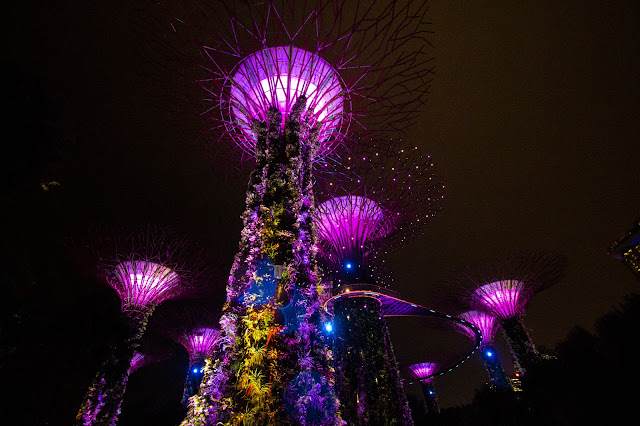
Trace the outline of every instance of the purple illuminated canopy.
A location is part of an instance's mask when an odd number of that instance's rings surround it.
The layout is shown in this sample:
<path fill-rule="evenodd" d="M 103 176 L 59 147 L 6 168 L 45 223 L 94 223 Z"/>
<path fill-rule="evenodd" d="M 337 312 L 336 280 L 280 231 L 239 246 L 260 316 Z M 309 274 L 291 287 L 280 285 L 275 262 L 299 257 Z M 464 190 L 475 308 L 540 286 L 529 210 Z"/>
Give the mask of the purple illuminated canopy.
<path fill-rule="evenodd" d="M 281 46 L 264 49 L 246 57 L 235 67 L 231 80 L 230 100 L 228 105 L 222 104 L 222 115 L 230 114 L 233 119 L 228 121 L 234 126 L 239 127 L 248 139 L 246 143 L 251 146 L 255 137 L 252 133 L 251 126 L 254 120 L 266 121 L 268 108 L 276 106 L 282 114 L 282 129 L 294 104 L 301 95 L 306 96 L 308 113 L 305 119 L 311 125 L 318 121 L 321 126 L 319 139 L 321 143 L 327 140 L 334 131 L 343 124 L 344 89 L 339 76 L 333 68 L 319 56 L 292 46 Z"/>
<path fill-rule="evenodd" d="M 467 311 L 457 316 L 471 323 L 480 329 L 483 339 L 483 345 L 492 344 L 494 340 L 495 334 L 499 326 L 496 317 L 479 311 Z M 475 338 L 475 335 L 469 331 L 467 327 L 459 327 L 460 330 L 471 338 Z"/>
<path fill-rule="evenodd" d="M 146 309 L 160 302 L 173 296 L 173 291 L 178 285 L 180 281 L 178 275 L 170 269 L 159 264 L 145 261 L 127 261 L 117 265 L 114 274 L 117 280 L 110 280 L 111 285 L 120 295 L 123 311 L 142 309 Z"/>
<path fill-rule="evenodd" d="M 524 305 L 527 301 L 520 297 L 525 284 L 520 281 L 507 279 L 489 283 L 481 286 L 474 291 L 473 296 L 474 299 L 497 317 L 501 319 L 507 319 L 523 314 Z"/>
<path fill-rule="evenodd" d="M 183 335 L 180 341 L 189 353 L 190 358 L 207 357 L 211 355 L 220 333 L 219 329 L 209 328 L 201 328 L 190 333 Z"/>
<path fill-rule="evenodd" d="M 357 196 L 341 196 L 323 202 L 317 208 L 316 228 L 319 238 L 329 244 L 341 259 L 348 259 L 353 253 L 363 249 L 366 243 L 383 237 L 391 231 L 391 225 L 387 216 L 376 202 L 366 198 Z"/>
<path fill-rule="evenodd" d="M 256 155 L 256 139 L 251 130 L 253 119 L 264 120 L 268 107 L 275 106 L 281 110 L 285 120 L 297 98 L 304 94 L 308 100 L 309 113 L 302 125 L 320 123 L 320 145 L 315 155 L 319 159 L 326 158 L 337 144 L 350 144 L 362 135 L 396 135 L 417 119 L 428 94 L 434 66 L 429 42 L 430 24 L 427 16 L 428 6 L 425 2 L 375 0 L 356 7 L 352 0 L 308 1 L 271 0 L 259 2 L 251 0 L 218 0 L 208 8 L 195 7 L 190 11 L 181 10 L 170 12 L 181 19 L 172 21 L 176 49 L 180 53 L 184 43 L 196 43 L 207 61 L 199 66 L 183 69 L 184 60 L 177 59 L 178 72 L 193 76 L 206 93 L 204 101 L 209 105 L 202 114 L 207 119 L 210 132 L 219 141 L 233 141 L 249 158 Z"/>
<path fill-rule="evenodd" d="M 438 364 L 434 363 L 426 362 L 424 363 L 412 364 L 409 368 L 413 376 L 418 380 L 422 380 L 428 377 L 432 376 L 437 373 Z"/>
<path fill-rule="evenodd" d="M 140 352 L 136 351 L 133 356 L 130 362 L 129 372 L 130 374 L 140 368 L 146 365 L 151 362 L 153 360 L 149 357 Z"/>

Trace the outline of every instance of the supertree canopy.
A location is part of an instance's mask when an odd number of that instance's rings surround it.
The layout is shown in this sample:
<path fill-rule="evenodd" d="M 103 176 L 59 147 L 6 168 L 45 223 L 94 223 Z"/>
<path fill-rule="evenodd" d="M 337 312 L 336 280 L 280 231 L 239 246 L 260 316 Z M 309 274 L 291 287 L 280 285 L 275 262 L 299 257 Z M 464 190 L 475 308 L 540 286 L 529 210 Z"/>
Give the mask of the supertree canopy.
<path fill-rule="evenodd" d="M 243 133 L 241 141 L 255 144 L 250 124 L 257 120 L 266 121 L 268 109 L 275 105 L 282 114 L 281 130 L 283 130 L 292 108 L 299 97 L 304 95 L 307 99 L 307 112 L 304 117 L 309 127 L 321 123 L 318 138 L 320 144 L 330 139 L 332 134 L 341 128 L 344 112 L 344 86 L 339 75 L 333 67 L 318 55 L 290 45 L 262 49 L 244 58 L 233 70 L 229 103 L 230 111 L 222 110 L 223 117 L 228 112 L 225 123 L 231 122 L 240 127 Z"/>
<path fill-rule="evenodd" d="M 178 275 L 169 268 L 156 263 L 139 260 L 121 262 L 117 265 L 113 274 L 109 279 L 109 284 L 119 293 L 122 303 L 122 309 L 124 312 L 135 311 L 144 311 L 151 307 L 172 296 L 172 290 L 177 290 L 180 280 Z"/>
<path fill-rule="evenodd" d="M 422 363 L 414 364 L 409 367 L 412 376 L 420 382 L 421 387 L 427 408 L 429 417 L 434 417 L 440 413 L 439 406 L 433 382 L 434 382 L 434 376 L 438 371 L 439 367 L 437 363 L 429 362 L 424 362 Z"/>
<path fill-rule="evenodd" d="M 130 362 L 129 374 L 130 374 L 139 369 L 152 362 L 154 362 L 152 358 L 140 352 L 136 351 L 133 356 Z"/>
<path fill-rule="evenodd" d="M 188 355 L 188 365 L 186 369 L 186 376 L 182 400 L 182 404 L 186 406 L 189 399 L 198 391 L 204 375 L 206 360 L 214 356 L 216 345 L 221 333 L 216 327 L 220 313 L 213 309 L 209 299 L 198 298 L 200 299 L 183 300 L 165 304 L 157 311 L 150 325 L 151 330 L 160 335 L 167 336 L 184 347 Z"/>
<path fill-rule="evenodd" d="M 483 311 L 497 318 L 511 347 L 517 367 L 523 374 L 529 366 L 538 362 L 539 355 L 522 321 L 525 314 L 525 307 L 532 296 L 554 284 L 561 279 L 566 269 L 566 258 L 556 253 L 541 251 L 539 252 L 520 252 L 498 258 L 484 260 L 454 275 L 451 281 L 451 290 L 478 310 Z"/>
<path fill-rule="evenodd" d="M 144 232 L 125 232 L 112 236 L 103 236 L 92 241 L 92 249 L 99 255 L 98 271 L 110 286 L 120 294 L 122 316 L 124 328 L 118 344 L 112 346 L 110 354 L 99 370 L 84 399 L 76 419 L 76 424 L 87 425 L 110 425 L 116 423 L 135 352 L 138 349 L 149 318 L 157 304 L 162 301 L 198 287 L 207 271 L 202 254 L 195 251 L 193 246 L 166 229 L 149 227 Z"/>
<path fill-rule="evenodd" d="M 241 239 L 227 285 L 227 298 L 220 321 L 221 334 L 214 359 L 207 364 L 200 392 L 191 399 L 185 424 L 268 424 L 309 423 L 340 424 L 341 418 L 333 388 L 334 378 L 329 362 L 332 356 L 322 329 L 324 314 L 319 305 L 322 291 L 316 268 L 315 251 L 313 176 L 314 161 L 327 157 L 335 145 L 355 139 L 353 129 L 369 133 L 396 130 L 410 123 L 425 98 L 432 72 L 426 39 L 425 4 L 414 2 L 353 2 L 345 0 L 317 1 L 269 1 L 257 3 L 249 0 L 214 4 L 177 17 L 170 23 L 178 36 L 178 21 L 186 23 L 185 32 L 194 41 L 204 62 L 199 64 L 202 72 L 196 77 L 205 94 L 207 105 L 204 115 L 209 121 L 210 132 L 219 139 L 231 140 L 256 162 L 248 184 Z"/>
<path fill-rule="evenodd" d="M 359 144 L 353 147 L 336 162 L 323 166 L 316 190 L 318 202 L 315 221 L 318 236 L 319 250 L 325 271 L 333 280 L 335 285 L 358 282 L 388 286 L 384 270 L 384 255 L 389 249 L 405 243 L 414 235 L 423 231 L 440 209 L 444 187 L 430 156 L 423 156 L 417 148 L 390 141 L 385 143 Z"/>
<path fill-rule="evenodd" d="M 412 124 L 427 96 L 434 68 L 431 44 L 428 39 L 432 31 L 426 17 L 428 6 L 423 2 L 356 2 L 345 0 L 270 0 L 258 3 L 247 0 L 238 1 L 196 2 L 189 7 L 166 5 L 164 15 L 169 15 L 169 22 L 164 23 L 162 40 L 157 44 L 175 59 L 179 72 L 197 80 L 204 91 L 204 115 L 208 120 L 209 133 L 222 140 L 232 139 L 249 157 L 256 157 L 256 139 L 252 127 L 255 120 L 266 122 L 269 108 L 275 107 L 281 112 L 280 127 L 282 131 L 298 98 L 304 96 L 308 102 L 301 122 L 309 129 L 319 123 L 318 146 L 313 156 L 320 158 L 329 154 L 335 145 L 356 139 L 359 133 L 386 132 L 394 134 Z M 182 34 L 187 36 L 194 51 L 186 49 Z M 166 48 L 174 40 L 178 47 Z M 204 60 L 192 64 L 198 55 Z"/>
<path fill-rule="evenodd" d="M 367 270 L 366 258 L 369 253 L 371 243 L 385 236 L 390 230 L 390 218 L 375 201 L 361 196 L 353 195 L 343 195 L 328 200 L 317 206 L 316 230 L 320 241 L 331 248 L 325 252 L 333 272 L 344 269 L 346 273 L 354 273 L 356 280 L 358 275 L 357 271 Z"/>
<path fill-rule="evenodd" d="M 475 311 L 467 311 L 457 316 L 473 324 L 481 330 L 483 340 L 480 351 L 483 362 L 491 380 L 491 384 L 497 388 L 506 390 L 510 388 L 510 383 L 501 364 L 498 353 L 494 345 L 495 337 L 499 324 L 496 317 L 483 312 Z M 468 328 L 462 327 L 458 327 L 461 332 L 468 335 L 472 338 L 475 336 L 469 334 Z"/>

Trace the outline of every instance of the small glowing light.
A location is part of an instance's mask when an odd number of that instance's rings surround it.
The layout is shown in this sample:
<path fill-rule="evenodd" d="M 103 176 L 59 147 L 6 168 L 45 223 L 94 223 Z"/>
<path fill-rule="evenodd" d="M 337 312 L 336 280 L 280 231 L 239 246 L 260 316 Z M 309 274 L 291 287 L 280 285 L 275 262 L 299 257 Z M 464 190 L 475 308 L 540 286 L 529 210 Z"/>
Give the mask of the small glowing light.
<path fill-rule="evenodd" d="M 434 391 L 430 390 L 429 391 L 429 395 L 434 395 Z"/>
<path fill-rule="evenodd" d="M 487 357 L 492 357 L 493 355 L 494 354 L 490 351 L 487 351 L 486 353 Z"/>
<path fill-rule="evenodd" d="M 352 268 L 352 264 L 350 263 L 346 263 L 345 267 L 348 269 L 351 269 Z"/>
<path fill-rule="evenodd" d="M 198 371 L 198 368 L 194 368 L 193 371 L 193 373 L 198 373 L 199 369 Z"/>
<path fill-rule="evenodd" d="M 330 333 L 332 332 L 333 328 L 331 323 L 326 323 L 325 326 L 325 330 Z"/>

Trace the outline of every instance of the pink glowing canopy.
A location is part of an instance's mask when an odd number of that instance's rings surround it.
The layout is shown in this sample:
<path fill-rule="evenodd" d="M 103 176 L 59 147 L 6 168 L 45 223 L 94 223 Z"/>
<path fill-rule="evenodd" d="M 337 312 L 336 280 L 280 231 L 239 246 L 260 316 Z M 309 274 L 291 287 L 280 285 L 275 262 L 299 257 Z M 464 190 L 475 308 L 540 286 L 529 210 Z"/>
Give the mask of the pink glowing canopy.
<path fill-rule="evenodd" d="M 316 54 L 291 46 L 281 46 L 262 49 L 244 58 L 232 72 L 229 104 L 221 107 L 231 111 L 222 111 L 223 115 L 231 113 L 233 127 L 239 127 L 247 138 L 245 149 L 251 151 L 254 144 L 251 127 L 254 120 L 265 121 L 269 107 L 276 106 L 282 113 L 282 128 L 298 97 L 306 95 L 308 114 L 304 120 L 313 125 L 317 120 L 321 125 L 319 140 L 321 143 L 320 150 L 328 149 L 329 145 L 322 143 L 328 141 L 332 133 L 342 126 L 344 118 L 344 89 L 339 75 L 326 61 Z"/>
<path fill-rule="evenodd" d="M 330 199 L 322 203 L 317 207 L 315 224 L 319 239 L 329 244 L 341 258 L 347 258 L 355 252 L 361 251 L 367 242 L 373 241 L 382 238 L 392 230 L 391 223 L 384 211 L 377 203 L 367 198 L 356 196 L 343 196 Z"/>
<path fill-rule="evenodd" d="M 483 338 L 482 341 L 483 345 L 492 344 L 499 325 L 494 316 L 478 311 L 468 311 L 457 316 L 471 323 L 480 329 Z M 475 339 L 475 335 L 466 327 L 460 327 L 460 330 L 471 338 Z"/>
<path fill-rule="evenodd" d="M 524 285 L 521 281 L 515 280 L 502 280 L 486 284 L 476 289 L 473 294 L 473 298 L 491 313 L 501 319 L 506 319 L 521 315 L 526 301 L 522 296 Z"/>
<path fill-rule="evenodd" d="M 412 364 L 409 368 L 415 378 L 421 380 L 426 378 L 432 376 L 437 373 L 438 364 L 434 363 L 427 362 L 425 363 Z"/>
<path fill-rule="evenodd" d="M 173 296 L 176 289 L 180 281 L 178 275 L 170 269 L 161 265 L 155 263 L 143 261 L 129 261 L 118 264 L 114 273 L 118 281 L 111 284 L 119 292 L 122 303 L 122 307 L 124 311 L 140 309 L 145 309 Z"/>
<path fill-rule="evenodd" d="M 218 329 L 210 328 L 201 328 L 182 336 L 181 342 L 188 352 L 191 359 L 210 356 L 213 352 L 216 343 L 220 333 Z"/>
<path fill-rule="evenodd" d="M 151 357 L 146 356 L 142 353 L 136 351 L 133 356 L 130 362 L 129 373 L 132 373 L 138 369 L 146 365 L 152 361 Z"/>

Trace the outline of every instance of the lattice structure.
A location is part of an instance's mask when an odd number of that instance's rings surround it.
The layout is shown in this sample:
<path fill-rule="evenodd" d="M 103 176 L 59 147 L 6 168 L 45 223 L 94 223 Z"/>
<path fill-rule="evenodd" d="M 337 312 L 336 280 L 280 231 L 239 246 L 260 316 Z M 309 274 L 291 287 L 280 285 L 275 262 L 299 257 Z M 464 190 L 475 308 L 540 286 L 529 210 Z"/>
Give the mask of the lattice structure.
<path fill-rule="evenodd" d="M 519 252 L 499 258 L 487 259 L 470 266 L 451 277 L 449 287 L 451 292 L 472 307 L 498 318 L 512 349 L 515 363 L 521 374 L 530 366 L 538 362 L 539 355 L 522 321 L 526 305 L 532 296 L 554 284 L 563 277 L 567 264 L 566 257 L 555 253 L 543 251 L 539 252 Z"/>
<path fill-rule="evenodd" d="M 123 311 L 129 311 L 144 310 L 159 303 L 175 294 L 180 282 L 179 276 L 169 268 L 156 263 L 139 260 L 125 261 L 117 266 L 109 282 L 114 289 L 119 292 L 122 302 L 122 307 Z"/>
<path fill-rule="evenodd" d="M 436 363 L 428 362 L 413 364 L 409 368 L 414 378 L 418 380 L 425 380 L 423 379 L 431 380 L 437 372 L 438 367 Z"/>
<path fill-rule="evenodd" d="M 190 356 L 190 359 L 206 358 L 211 356 L 217 340 L 219 336 L 219 330 L 212 328 L 203 327 L 197 329 L 192 332 L 184 334 L 181 340 L 181 342 L 188 352 Z"/>
<path fill-rule="evenodd" d="M 126 330 L 118 344 L 113 346 L 107 359 L 100 368 L 84 399 L 76 419 L 76 424 L 82 425 L 103 424 L 115 424 L 120 411 L 120 407 L 136 350 L 138 349 L 148 321 L 158 303 L 178 295 L 182 292 L 194 290 L 202 284 L 208 270 L 207 259 L 190 244 L 167 229 L 149 226 L 145 231 L 121 231 L 117 234 L 97 237 L 92 242 L 92 250 L 99 255 L 98 270 L 109 285 L 120 294 L 122 317 Z"/>
<path fill-rule="evenodd" d="M 130 362 L 129 374 L 130 374 L 139 369 L 149 364 L 149 363 L 154 362 L 152 358 L 140 352 L 136 351 L 133 356 Z"/>
<path fill-rule="evenodd" d="M 458 315 L 458 317 L 467 321 L 475 325 L 481 331 L 483 339 L 482 343 L 482 347 L 494 343 L 495 335 L 499 327 L 496 317 L 490 315 L 483 312 L 475 311 L 468 311 Z M 466 327 L 459 327 L 460 331 L 471 338 L 475 338 Z"/>

